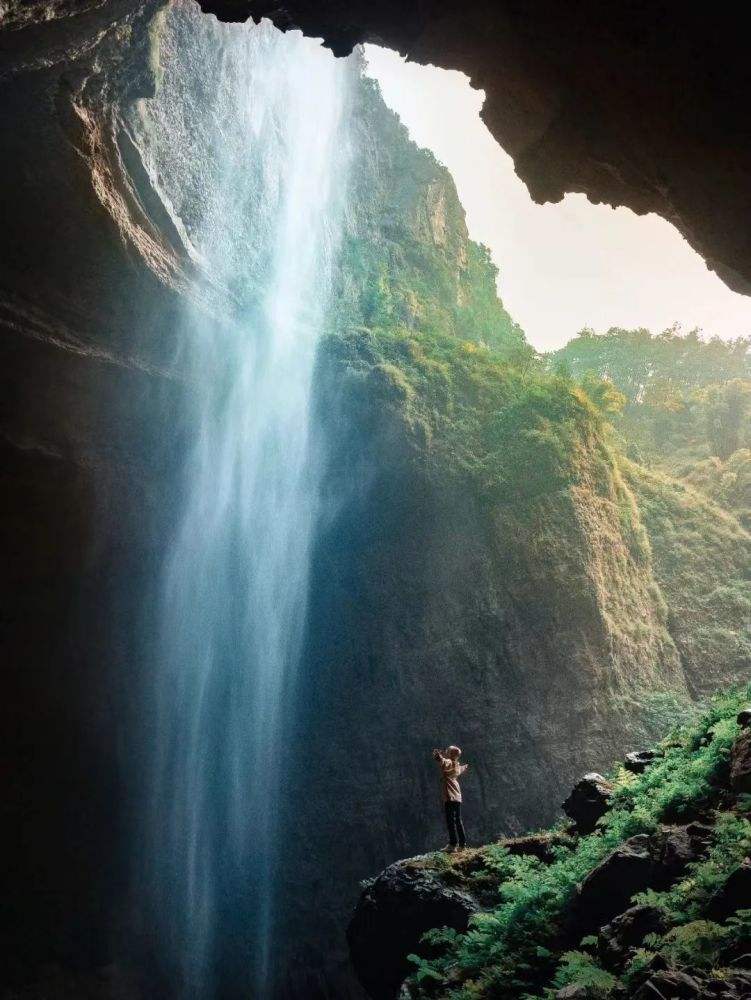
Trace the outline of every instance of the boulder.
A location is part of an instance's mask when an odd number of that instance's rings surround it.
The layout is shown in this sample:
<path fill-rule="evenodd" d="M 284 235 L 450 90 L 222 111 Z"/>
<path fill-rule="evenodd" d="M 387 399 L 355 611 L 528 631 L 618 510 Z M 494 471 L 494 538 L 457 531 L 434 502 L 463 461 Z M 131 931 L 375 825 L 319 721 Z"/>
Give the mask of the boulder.
<path fill-rule="evenodd" d="M 562 810 L 575 822 L 578 833 L 589 833 L 594 830 L 597 822 L 608 810 L 613 787 L 603 776 L 595 772 L 584 775 L 574 787 L 567 799 L 562 803 Z"/>
<path fill-rule="evenodd" d="M 696 821 L 686 825 L 663 827 L 650 839 L 651 853 L 656 863 L 655 888 L 666 888 L 684 874 L 689 864 L 704 856 L 713 836 L 714 831 L 711 826 Z"/>
<path fill-rule="evenodd" d="M 751 908 L 751 859 L 746 858 L 742 864 L 732 872 L 727 880 L 710 901 L 708 908 L 708 915 L 710 919 L 721 921 L 732 915 L 739 909 Z"/>
<path fill-rule="evenodd" d="M 657 752 L 652 750 L 641 750 L 632 752 L 627 754 L 624 760 L 624 768 L 632 773 L 639 774 L 643 773 L 650 764 L 659 756 Z"/>
<path fill-rule="evenodd" d="M 693 1000 L 701 997 L 702 989 L 701 984 L 693 977 L 687 973 L 678 971 L 665 970 L 657 973 L 650 977 L 647 981 L 634 995 L 634 1000 Z"/>
<path fill-rule="evenodd" d="M 629 957 L 631 951 L 640 945 L 647 934 L 664 932 L 666 926 L 663 911 L 652 905 L 637 905 L 630 908 L 617 916 L 609 923 L 600 928 L 598 936 L 598 950 L 603 965 L 613 969 L 621 968 Z"/>
<path fill-rule="evenodd" d="M 730 781 L 732 789 L 736 794 L 751 793 L 751 728 L 746 728 L 734 743 L 730 758 Z"/>
<path fill-rule="evenodd" d="M 738 997 L 742 1000 L 751 997 L 751 969 L 740 969 L 728 975 L 727 981 L 732 987 L 736 989 Z"/>
<path fill-rule="evenodd" d="M 423 934 L 431 928 L 448 927 L 465 932 L 471 915 L 479 909 L 477 901 L 468 894 L 445 885 L 436 872 L 425 867 L 422 858 L 392 864 L 377 877 L 365 883 L 347 932 L 347 937 L 353 966 L 360 981 L 373 1000 L 390 1000 L 398 996 L 404 980 L 413 969 L 406 956 L 417 950 Z"/>
<path fill-rule="evenodd" d="M 736 937 L 723 948 L 719 955 L 718 964 L 719 967 L 732 966 L 745 972 L 751 970 L 751 928 Z"/>
<path fill-rule="evenodd" d="M 748 1000 L 751 996 L 751 973 L 740 971 L 716 977 L 709 977 L 702 982 L 699 1000 Z"/>
<path fill-rule="evenodd" d="M 585 935 L 611 921 L 626 909 L 633 895 L 650 887 L 654 879 L 655 865 L 650 849 L 650 839 L 645 833 L 630 838 L 613 851 L 591 871 L 578 887 L 571 908 L 569 917 L 572 931 Z"/>
<path fill-rule="evenodd" d="M 639 970 L 635 970 L 630 976 L 631 988 L 631 993 L 634 994 L 638 992 L 640 986 L 647 982 L 655 973 L 667 970 L 668 966 L 664 957 L 659 952 L 653 954 Z"/>
<path fill-rule="evenodd" d="M 547 832 L 539 833 L 504 839 L 501 843 L 513 856 L 532 856 L 546 864 L 552 863 L 555 859 L 555 848 L 561 846 L 571 847 L 574 842 L 571 837 Z"/>
<path fill-rule="evenodd" d="M 595 994 L 591 988 L 580 984 L 570 984 L 557 991 L 555 995 L 555 1000 L 595 1000 Z"/>

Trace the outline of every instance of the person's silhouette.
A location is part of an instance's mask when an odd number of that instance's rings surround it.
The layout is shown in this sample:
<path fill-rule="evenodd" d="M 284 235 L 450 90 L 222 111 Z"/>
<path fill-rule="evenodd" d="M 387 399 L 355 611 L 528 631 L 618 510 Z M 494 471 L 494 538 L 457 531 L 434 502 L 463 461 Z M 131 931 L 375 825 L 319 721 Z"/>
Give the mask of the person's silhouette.
<path fill-rule="evenodd" d="M 444 751 L 435 748 L 431 753 L 439 765 L 441 771 L 442 791 L 446 821 L 449 835 L 449 843 L 445 849 L 448 853 L 452 853 L 458 849 L 463 849 L 466 845 L 466 836 L 462 820 L 462 795 L 459 783 L 459 778 L 467 769 L 469 765 L 460 763 L 461 750 L 457 747 L 452 745 Z"/>

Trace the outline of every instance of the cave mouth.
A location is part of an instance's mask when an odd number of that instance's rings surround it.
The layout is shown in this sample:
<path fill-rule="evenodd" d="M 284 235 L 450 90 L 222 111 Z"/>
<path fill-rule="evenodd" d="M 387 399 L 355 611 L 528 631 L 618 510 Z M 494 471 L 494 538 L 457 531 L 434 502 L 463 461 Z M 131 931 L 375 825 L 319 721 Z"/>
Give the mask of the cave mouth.
<path fill-rule="evenodd" d="M 18 746 L 11 813 L 17 835 L 8 910 L 14 923 L 10 979 L 64 995 L 211 998 L 362 997 L 348 960 L 344 931 L 360 882 L 396 858 L 434 849 L 444 839 L 429 748 L 442 739 L 461 744 L 476 765 L 467 781 L 477 842 L 548 823 L 574 776 L 646 744 L 717 686 L 748 677 L 747 606 L 748 344 L 684 334 L 654 312 L 580 319 L 575 307 L 606 279 L 563 244 L 606 241 L 606 224 L 582 222 L 582 197 L 559 206 L 571 225 L 543 262 L 569 298 L 533 267 L 514 274 L 515 256 L 536 265 L 549 238 L 525 189 L 512 224 L 484 209 L 497 178 L 472 173 L 488 135 L 465 137 L 456 124 L 468 105 L 441 103 L 432 137 L 420 138 L 420 101 L 395 66 L 369 69 L 360 49 L 342 60 L 300 34 L 260 25 L 225 26 L 180 1 L 156 12 L 140 9 L 92 46 L 26 64 L 6 86 L 9 153 L 2 164 L 11 262 L 0 305 L 8 399 L 0 445 L 7 454 L 8 631 L 14 669 L 8 722 Z M 705 304 L 703 268 L 675 253 L 665 274 L 687 269 L 686 288 Z M 644 278 L 621 271 L 599 297 L 610 308 Z M 650 249 L 638 263 L 656 271 L 675 250 L 639 229 Z M 22 728 L 27 717 L 45 732 L 32 742 Z M 540 299 L 548 310 L 524 315 L 523 304 Z M 413 107 L 383 100 L 395 88 Z M 565 310 L 549 342 L 529 330 L 552 328 Z"/>
<path fill-rule="evenodd" d="M 590 202 L 584 194 L 568 194 L 555 204 L 536 204 L 515 169 L 513 159 L 503 151 L 483 120 L 485 92 L 473 88 L 464 74 L 408 61 L 393 51 L 365 45 L 366 71 L 377 81 L 387 105 L 399 115 L 414 142 L 431 151 L 448 168 L 456 184 L 472 238 L 489 247 L 499 271 L 499 294 L 531 343 L 540 353 L 560 349 L 585 327 L 602 332 L 614 327 L 660 331 L 676 326 L 686 331 L 697 328 L 707 337 L 735 338 L 751 329 L 751 304 L 747 296 L 731 291 L 669 222 L 654 214 L 636 215 L 631 209 Z"/>

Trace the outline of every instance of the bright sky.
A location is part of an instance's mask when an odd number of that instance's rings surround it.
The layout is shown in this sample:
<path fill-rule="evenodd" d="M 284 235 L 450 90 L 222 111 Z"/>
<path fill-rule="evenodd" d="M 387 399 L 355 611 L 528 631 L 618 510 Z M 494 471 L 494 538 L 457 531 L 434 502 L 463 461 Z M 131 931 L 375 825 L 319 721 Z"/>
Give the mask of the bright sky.
<path fill-rule="evenodd" d="M 668 222 L 655 215 L 638 217 L 628 209 L 591 205 L 583 195 L 568 195 L 559 205 L 534 205 L 523 182 L 516 176 L 511 158 L 497 145 L 479 116 L 485 93 L 473 90 L 464 74 L 408 63 L 392 51 L 365 46 L 371 74 L 379 82 L 386 102 L 399 115 L 416 143 L 431 150 L 453 175 L 466 214 L 470 236 L 488 246 L 500 271 L 499 290 L 507 309 L 525 330 L 531 343 L 541 351 L 559 347 L 586 325 L 602 332 L 611 326 L 646 327 L 656 333 L 678 321 L 686 330 L 698 326 L 707 334 L 728 338 L 751 333 L 751 298 L 731 292 Z"/>

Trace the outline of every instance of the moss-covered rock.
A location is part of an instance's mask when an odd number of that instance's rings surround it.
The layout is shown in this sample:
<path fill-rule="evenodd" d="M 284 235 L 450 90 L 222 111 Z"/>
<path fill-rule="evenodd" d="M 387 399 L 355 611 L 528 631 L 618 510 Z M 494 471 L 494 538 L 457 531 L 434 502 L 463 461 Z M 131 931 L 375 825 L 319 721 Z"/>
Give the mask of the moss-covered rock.
<path fill-rule="evenodd" d="M 610 809 L 592 834 L 557 841 L 550 858 L 514 853 L 510 841 L 499 841 L 476 850 L 419 859 L 420 866 L 446 885 L 456 885 L 479 902 L 467 932 L 437 928 L 428 932 L 411 960 L 415 970 L 405 986 L 405 995 L 416 998 L 551 1000 L 568 988 L 594 998 L 641 997 L 645 983 L 692 977 L 706 996 L 746 997 L 744 983 L 751 982 L 747 951 L 751 932 L 751 910 L 747 910 L 751 825 L 748 802 L 730 787 L 728 761 L 741 732 L 735 717 L 749 690 L 719 698 L 697 723 L 674 731 L 660 744 L 654 762 L 638 777 L 620 767 L 610 776 L 615 788 Z M 666 846 L 684 834 L 690 850 L 679 866 Z M 677 816 L 690 816 L 700 810 L 706 822 L 677 828 L 668 824 Z M 726 983 L 728 993 L 711 993 L 712 983 Z"/>
<path fill-rule="evenodd" d="M 661 473 L 626 463 L 625 477 L 636 496 L 641 518 L 649 538 L 654 576 L 668 609 L 668 630 L 679 651 L 688 682 L 696 695 L 705 696 L 722 685 L 746 680 L 751 672 L 751 581 L 748 576 L 751 563 L 751 536 L 732 513 L 725 511 L 697 490 Z"/>
<path fill-rule="evenodd" d="M 450 173 L 428 150 L 418 148 L 409 138 L 406 129 L 397 116 L 385 106 L 376 83 L 363 76 L 353 93 L 349 198 L 340 257 L 337 323 L 343 330 L 359 323 L 381 330 L 403 328 L 446 335 L 488 345 L 509 355 L 532 356 L 521 329 L 511 318 L 498 296 L 497 271 L 487 248 L 469 239 L 464 212 Z"/>

